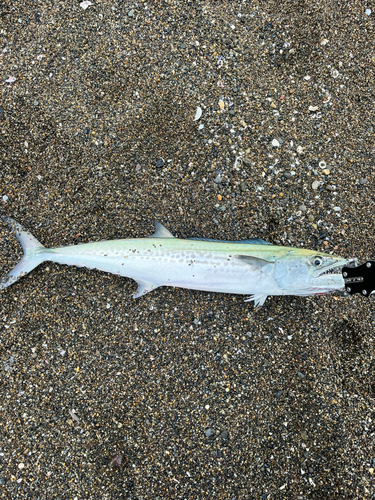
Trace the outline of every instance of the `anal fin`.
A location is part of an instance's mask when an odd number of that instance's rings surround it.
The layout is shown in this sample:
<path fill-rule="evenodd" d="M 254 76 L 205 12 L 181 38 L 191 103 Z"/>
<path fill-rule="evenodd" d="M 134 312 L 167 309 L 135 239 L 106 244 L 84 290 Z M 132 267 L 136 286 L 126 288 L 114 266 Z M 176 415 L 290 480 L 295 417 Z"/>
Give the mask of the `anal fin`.
<path fill-rule="evenodd" d="M 151 282 L 139 280 L 136 280 L 138 287 L 137 292 L 133 294 L 133 298 L 138 298 L 146 294 L 159 287 L 161 285 Z"/>
<path fill-rule="evenodd" d="M 261 307 L 264 303 L 268 296 L 269 295 L 263 294 L 254 294 L 250 296 L 250 298 L 245 300 L 245 302 L 255 301 L 254 302 L 254 307 Z"/>

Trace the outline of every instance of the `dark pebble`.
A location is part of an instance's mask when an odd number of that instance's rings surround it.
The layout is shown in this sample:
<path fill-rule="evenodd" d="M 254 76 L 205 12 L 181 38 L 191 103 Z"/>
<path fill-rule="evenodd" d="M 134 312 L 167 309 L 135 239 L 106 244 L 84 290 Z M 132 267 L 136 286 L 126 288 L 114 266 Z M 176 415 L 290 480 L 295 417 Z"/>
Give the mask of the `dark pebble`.
<path fill-rule="evenodd" d="M 160 158 L 156 160 L 156 167 L 158 168 L 162 168 L 165 164 L 164 160 L 161 158 Z"/>

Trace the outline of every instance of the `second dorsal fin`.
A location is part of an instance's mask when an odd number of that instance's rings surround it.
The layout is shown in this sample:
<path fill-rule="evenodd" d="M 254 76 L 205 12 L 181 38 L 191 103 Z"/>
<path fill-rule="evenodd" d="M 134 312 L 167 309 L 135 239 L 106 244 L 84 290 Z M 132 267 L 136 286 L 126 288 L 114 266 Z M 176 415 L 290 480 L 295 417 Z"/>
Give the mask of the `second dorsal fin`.
<path fill-rule="evenodd" d="M 155 220 L 154 223 L 155 230 L 153 234 L 148 237 L 152 238 L 174 238 L 174 236 L 160 223 Z"/>

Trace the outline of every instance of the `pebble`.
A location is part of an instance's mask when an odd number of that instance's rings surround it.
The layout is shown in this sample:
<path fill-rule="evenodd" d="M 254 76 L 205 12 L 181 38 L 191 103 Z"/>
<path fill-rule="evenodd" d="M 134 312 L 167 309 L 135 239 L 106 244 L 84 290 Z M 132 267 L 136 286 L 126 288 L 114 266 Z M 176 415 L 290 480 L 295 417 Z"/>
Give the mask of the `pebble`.
<path fill-rule="evenodd" d="M 303 212 L 306 212 L 307 211 L 307 207 L 303 204 L 299 206 L 299 210 Z"/>
<path fill-rule="evenodd" d="M 222 181 L 222 177 L 219 173 L 214 180 L 215 185 L 216 184 L 220 184 Z"/>
<path fill-rule="evenodd" d="M 360 184 L 365 185 L 363 184 L 367 184 L 368 181 L 367 178 L 361 178 L 360 180 Z"/>
<path fill-rule="evenodd" d="M 309 222 L 313 222 L 314 220 L 314 216 L 311 214 L 308 215 L 308 220 Z"/>
<path fill-rule="evenodd" d="M 283 175 L 283 177 L 287 179 L 291 178 L 291 173 L 289 172 L 284 172 Z"/>
<path fill-rule="evenodd" d="M 241 192 L 245 192 L 247 188 L 247 186 L 245 182 L 241 182 L 240 185 L 240 190 Z"/>
<path fill-rule="evenodd" d="M 328 169 L 324 169 L 322 172 L 323 174 L 327 176 L 330 175 L 330 170 Z"/>
<path fill-rule="evenodd" d="M 219 435 L 218 437 L 222 440 L 223 444 L 226 444 L 229 440 L 229 432 L 227 430 L 223 430 Z"/>
<path fill-rule="evenodd" d="M 272 146 L 275 147 L 280 147 L 280 143 L 277 139 L 273 139 L 272 142 Z"/>
<path fill-rule="evenodd" d="M 160 158 L 156 160 L 156 167 L 158 168 L 162 168 L 165 164 L 164 159 Z"/>
<path fill-rule="evenodd" d="M 211 437 L 214 433 L 213 429 L 210 428 L 206 431 L 205 432 L 206 437 Z"/>
<path fill-rule="evenodd" d="M 321 184 L 320 181 L 314 181 L 312 184 L 312 188 L 313 190 L 317 190 Z"/>

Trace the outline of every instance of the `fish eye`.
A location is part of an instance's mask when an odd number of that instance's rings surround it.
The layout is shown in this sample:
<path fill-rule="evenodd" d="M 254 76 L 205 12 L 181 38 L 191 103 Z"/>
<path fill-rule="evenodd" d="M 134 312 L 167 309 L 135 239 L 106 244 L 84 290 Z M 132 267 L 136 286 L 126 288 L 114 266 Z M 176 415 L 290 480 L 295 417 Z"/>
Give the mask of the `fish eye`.
<path fill-rule="evenodd" d="M 312 264 L 313 262 L 314 266 L 318 267 L 319 266 L 323 263 L 323 258 L 319 256 L 314 256 L 312 259 Z"/>

